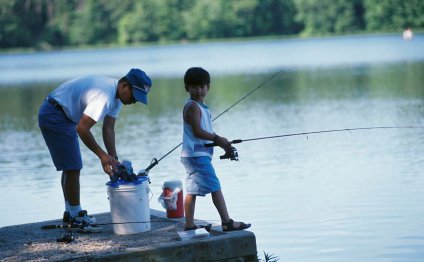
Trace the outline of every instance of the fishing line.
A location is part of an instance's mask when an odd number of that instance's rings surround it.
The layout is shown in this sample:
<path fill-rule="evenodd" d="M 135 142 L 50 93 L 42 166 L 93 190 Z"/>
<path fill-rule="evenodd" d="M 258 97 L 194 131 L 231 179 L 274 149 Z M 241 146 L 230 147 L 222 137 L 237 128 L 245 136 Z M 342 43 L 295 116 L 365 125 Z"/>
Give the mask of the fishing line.
<path fill-rule="evenodd" d="M 259 140 L 279 138 L 306 135 L 308 139 L 308 135 L 313 134 L 327 133 L 338 132 L 352 131 L 361 130 L 386 129 L 401 129 L 420 128 L 424 128 L 424 126 L 377 126 L 373 127 L 365 127 L 349 128 L 339 129 L 325 130 L 306 132 L 288 134 L 269 136 L 261 137 L 246 139 L 238 139 L 230 141 L 231 144 L 235 144 L 239 143 Z M 225 154 L 220 156 L 220 159 L 228 159 L 238 161 L 239 159 L 238 153 L 235 147 L 231 147 L 225 150 Z M 217 143 L 209 143 L 203 145 L 206 147 L 212 147 L 217 146 Z"/>
<path fill-rule="evenodd" d="M 245 139 L 238 139 L 230 141 L 231 144 L 235 144 L 245 142 L 260 140 L 279 138 L 295 136 L 307 135 L 325 133 L 341 132 L 350 131 L 365 130 L 386 129 L 407 129 L 420 128 L 424 128 L 424 126 L 376 126 L 372 127 L 363 127 L 351 128 L 337 129 L 325 130 L 306 132 L 287 134 L 278 135 L 261 137 Z M 215 143 L 208 143 L 210 144 L 205 144 L 206 147 L 213 147 L 218 145 Z"/>
<path fill-rule="evenodd" d="M 255 88 L 249 92 L 226 109 L 221 113 L 211 120 L 214 121 L 230 110 L 239 103 L 243 100 L 262 87 L 271 80 L 284 71 L 280 70 L 273 74 L 267 78 L 259 85 Z M 147 175 L 148 171 L 158 164 L 159 162 L 170 154 L 175 150 L 182 145 L 182 142 L 181 142 L 160 158 L 159 159 L 153 158 L 150 165 L 145 169 L 140 171 L 138 174 Z"/>

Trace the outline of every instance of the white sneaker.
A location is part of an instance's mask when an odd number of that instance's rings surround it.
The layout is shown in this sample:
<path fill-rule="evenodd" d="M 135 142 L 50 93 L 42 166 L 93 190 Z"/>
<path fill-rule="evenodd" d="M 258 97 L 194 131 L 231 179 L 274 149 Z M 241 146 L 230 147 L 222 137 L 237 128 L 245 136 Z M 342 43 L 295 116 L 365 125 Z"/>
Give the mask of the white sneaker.
<path fill-rule="evenodd" d="M 96 220 L 94 217 L 90 216 L 87 215 L 87 211 L 86 210 L 83 210 L 79 211 L 78 216 L 72 218 L 71 223 L 71 229 L 75 229 L 78 231 L 88 233 L 90 233 L 101 232 L 103 228 L 98 225 L 96 225 Z"/>

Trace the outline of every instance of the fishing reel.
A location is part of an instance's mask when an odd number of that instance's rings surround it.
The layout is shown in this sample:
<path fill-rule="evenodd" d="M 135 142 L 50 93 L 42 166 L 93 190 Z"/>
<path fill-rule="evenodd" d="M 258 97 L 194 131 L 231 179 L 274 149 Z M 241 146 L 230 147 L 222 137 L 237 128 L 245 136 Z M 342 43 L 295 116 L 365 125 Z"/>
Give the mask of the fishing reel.
<path fill-rule="evenodd" d="M 159 162 L 160 161 L 155 158 L 153 158 L 150 164 L 146 169 L 142 169 L 138 172 L 137 176 L 148 176 L 150 169 L 151 169 L 159 163 Z"/>
<path fill-rule="evenodd" d="M 133 169 L 130 161 L 125 160 L 115 166 L 116 170 L 113 170 L 113 175 L 111 176 L 110 177 L 111 182 L 114 183 L 118 181 L 120 179 L 127 182 L 132 182 L 137 180 L 137 176 L 133 173 Z"/>
<path fill-rule="evenodd" d="M 65 232 L 63 233 L 62 237 L 56 239 L 57 242 L 63 242 L 67 244 L 68 244 L 74 241 L 75 240 L 74 236 L 72 232 L 67 229 L 69 228 L 65 228 Z"/>
<path fill-rule="evenodd" d="M 226 151 L 224 155 L 220 156 L 220 159 L 230 159 L 231 161 L 236 160 L 234 161 L 239 161 L 238 154 L 238 153 L 235 147 L 231 146 L 231 148 L 227 150 Z"/>
<path fill-rule="evenodd" d="M 238 154 L 238 153 L 235 147 L 231 146 L 229 149 L 225 150 L 225 154 L 221 156 L 220 155 L 220 159 L 228 159 L 232 160 L 239 161 Z M 218 144 L 214 142 L 215 143 L 204 144 L 205 147 L 213 147 L 218 146 Z M 230 142 L 232 143 L 231 144 L 237 143 L 241 143 L 243 141 L 241 140 L 234 140 Z"/>

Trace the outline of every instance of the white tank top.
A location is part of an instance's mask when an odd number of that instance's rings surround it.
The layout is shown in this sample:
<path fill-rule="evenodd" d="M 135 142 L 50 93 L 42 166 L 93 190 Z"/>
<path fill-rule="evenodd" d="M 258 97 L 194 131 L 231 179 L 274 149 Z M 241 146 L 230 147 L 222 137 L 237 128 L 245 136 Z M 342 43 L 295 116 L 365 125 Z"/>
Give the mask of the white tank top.
<path fill-rule="evenodd" d="M 198 138 L 194 136 L 193 131 L 190 125 L 183 120 L 183 141 L 182 148 L 181 157 L 187 157 L 208 156 L 212 159 L 213 151 L 213 147 L 205 147 L 204 144 L 211 143 L 211 141 Z M 186 107 L 189 103 L 194 103 L 200 108 L 201 112 L 201 128 L 209 133 L 213 133 L 212 122 L 211 114 L 208 107 L 205 104 L 197 102 L 193 100 L 189 99 L 185 104 L 183 112 L 185 111 Z"/>

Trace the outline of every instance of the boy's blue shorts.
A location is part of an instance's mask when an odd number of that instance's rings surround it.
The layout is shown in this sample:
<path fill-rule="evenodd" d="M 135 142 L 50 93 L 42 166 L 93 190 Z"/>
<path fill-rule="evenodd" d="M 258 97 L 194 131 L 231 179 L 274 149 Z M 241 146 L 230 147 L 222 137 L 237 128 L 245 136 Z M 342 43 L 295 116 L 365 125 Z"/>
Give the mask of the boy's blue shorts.
<path fill-rule="evenodd" d="M 49 103 L 48 101 L 44 101 L 39 110 L 38 121 L 42 134 L 50 152 L 52 159 L 57 171 L 66 170 L 78 170 L 82 169 L 82 162 L 77 132 L 76 131 L 76 124 L 67 118 L 63 111 Z"/>
<path fill-rule="evenodd" d="M 191 195 L 195 195 L 204 196 L 209 193 L 212 193 L 221 190 L 220 182 L 216 175 L 215 171 L 212 165 L 211 160 L 208 156 L 202 156 L 198 157 L 182 157 L 181 161 L 185 167 L 187 174 L 185 181 L 186 187 L 186 193 Z"/>

